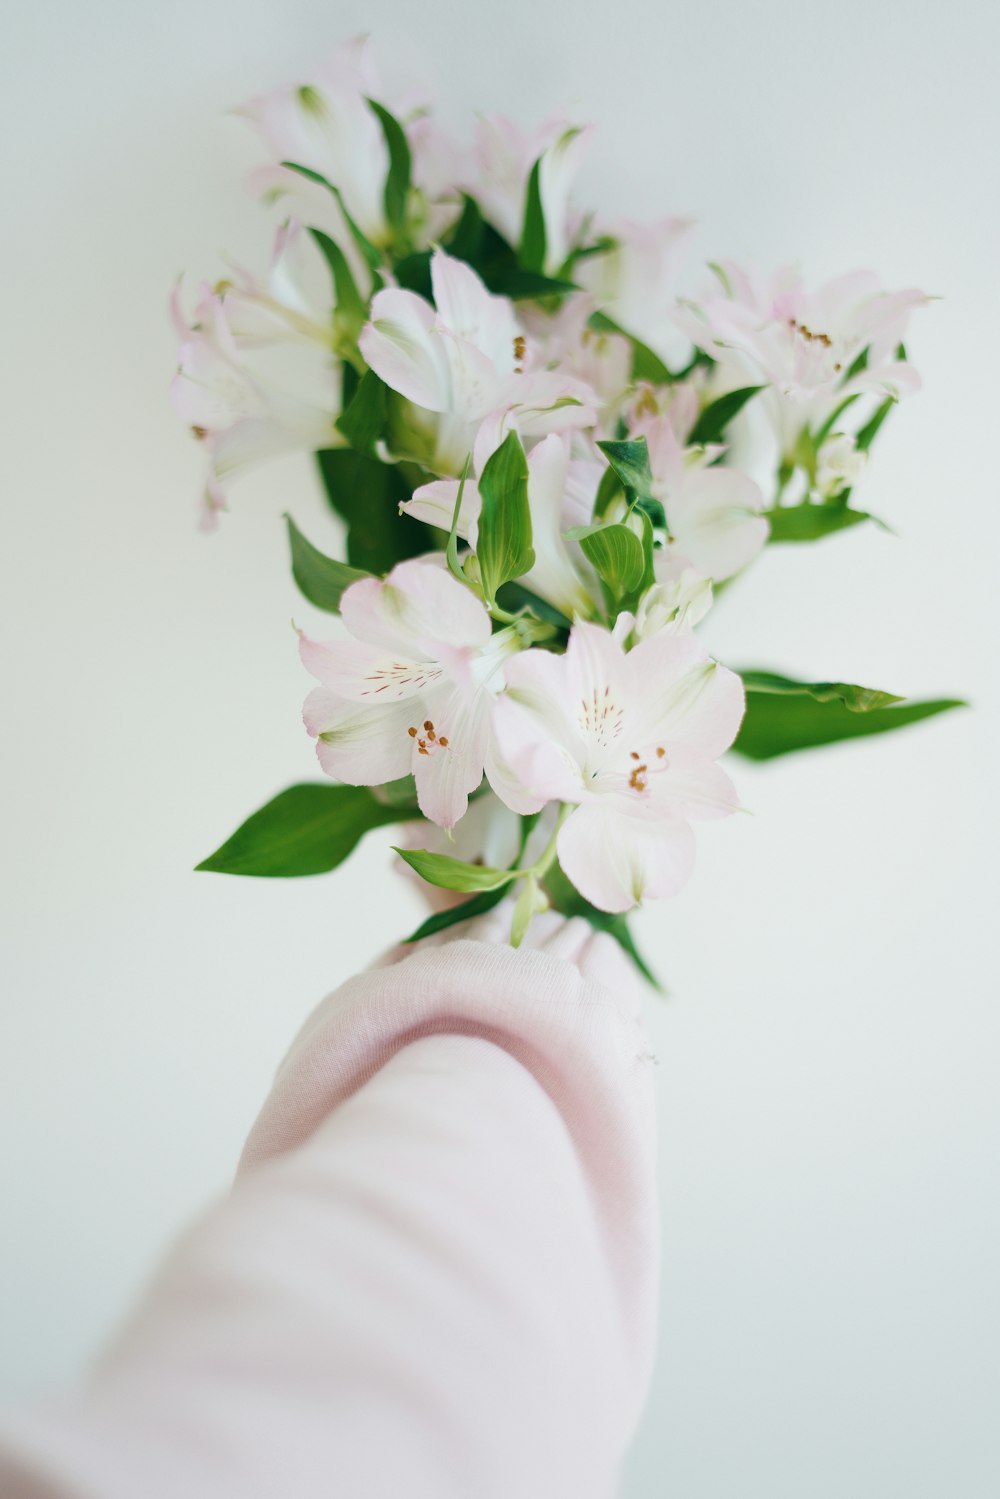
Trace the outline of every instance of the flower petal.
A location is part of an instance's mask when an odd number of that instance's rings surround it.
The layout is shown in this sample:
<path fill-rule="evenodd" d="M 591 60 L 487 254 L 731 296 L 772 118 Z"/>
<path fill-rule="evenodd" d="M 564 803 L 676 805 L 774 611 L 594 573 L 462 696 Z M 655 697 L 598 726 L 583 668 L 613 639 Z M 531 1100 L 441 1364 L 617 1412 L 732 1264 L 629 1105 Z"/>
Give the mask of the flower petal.
<path fill-rule="evenodd" d="M 401 653 L 401 658 L 437 661 L 454 648 L 474 648 L 486 645 L 492 633 L 488 612 L 475 595 L 440 566 L 416 558 L 396 565 L 385 580 L 363 579 L 346 590 L 341 601 L 341 613 L 345 626 L 356 638 Z"/>
<path fill-rule="evenodd" d="M 413 740 L 407 732 L 415 716 L 413 704 L 395 703 L 375 708 L 346 702 L 324 687 L 318 687 L 307 698 L 303 715 L 307 730 L 317 738 L 317 758 L 326 775 L 353 785 L 378 785 L 401 778 L 410 772 Z"/>
<path fill-rule="evenodd" d="M 469 695 L 456 690 L 442 703 L 438 699 L 427 709 L 434 725 L 436 744 L 427 746 L 428 753 L 413 752 L 412 763 L 420 808 L 424 815 L 441 827 L 451 829 L 467 810 L 469 795 L 482 781 L 489 731 L 488 700 L 485 693 Z M 442 735 L 448 742 L 441 748 Z"/>
<path fill-rule="evenodd" d="M 385 383 L 425 410 L 448 412 L 452 403 L 450 365 L 437 324 L 435 310 L 422 298 L 407 290 L 389 288 L 376 294 L 372 302 L 371 320 L 360 332 L 359 345 L 366 362 Z"/>
<path fill-rule="evenodd" d="M 694 861 L 694 836 L 688 824 L 680 819 L 648 817 L 644 810 L 637 816 L 602 803 L 589 803 L 575 810 L 561 830 L 557 841 L 560 865 L 582 895 L 601 910 L 624 913 L 644 897 L 659 898 L 674 895 L 690 876 Z"/>

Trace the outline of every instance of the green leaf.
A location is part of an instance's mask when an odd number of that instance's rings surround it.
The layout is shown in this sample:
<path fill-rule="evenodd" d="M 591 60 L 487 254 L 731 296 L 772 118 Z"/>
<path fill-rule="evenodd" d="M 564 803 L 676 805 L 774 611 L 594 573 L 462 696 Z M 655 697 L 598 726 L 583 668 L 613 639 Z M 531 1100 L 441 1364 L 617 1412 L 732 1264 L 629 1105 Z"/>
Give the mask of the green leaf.
<path fill-rule="evenodd" d="M 345 334 L 354 340 L 367 318 L 367 303 L 359 292 L 345 254 L 332 238 L 320 229 L 310 228 L 309 232 L 321 251 L 330 269 L 334 285 L 335 307 L 335 321 Z"/>
<path fill-rule="evenodd" d="M 290 515 L 286 514 L 293 577 L 301 593 L 316 606 L 334 614 L 339 613 L 342 593 L 353 583 L 372 574 L 329 557 L 313 546 L 301 532 Z"/>
<path fill-rule="evenodd" d="M 368 103 L 381 124 L 389 155 L 389 168 L 384 191 L 384 200 L 387 222 L 398 235 L 405 231 L 411 176 L 411 154 L 405 131 L 396 118 L 384 106 L 369 98 Z"/>
<path fill-rule="evenodd" d="M 795 505 L 778 507 L 764 513 L 770 524 L 770 541 L 776 543 L 798 543 L 815 541 L 874 518 L 865 512 L 841 506 L 805 502 Z"/>
<path fill-rule="evenodd" d="M 855 441 L 858 450 L 867 452 L 885 419 L 896 404 L 895 398 L 888 398 L 877 409 L 871 418 L 856 434 Z"/>
<path fill-rule="evenodd" d="M 586 556 L 607 586 L 614 600 L 619 600 L 639 587 L 645 571 L 645 559 L 642 541 L 626 524 L 618 523 L 610 525 L 599 524 L 571 529 L 565 533 L 567 539 L 577 541 Z"/>
<path fill-rule="evenodd" d="M 561 278 L 547 276 L 538 272 L 513 266 L 508 274 L 500 278 L 497 289 L 512 300 L 538 300 L 551 296 L 564 296 L 579 289 L 575 283 Z"/>
<path fill-rule="evenodd" d="M 747 710 L 733 749 L 748 758 L 761 760 L 846 739 L 891 731 L 966 704 L 954 698 L 908 703 L 895 695 L 846 683 L 803 683 L 767 671 L 740 671 L 747 690 Z"/>
<path fill-rule="evenodd" d="M 617 441 L 600 441 L 597 445 L 605 455 L 618 478 L 626 489 L 642 496 L 649 496 L 653 481 L 650 466 L 646 437 L 631 440 Z"/>
<path fill-rule="evenodd" d="M 491 891 L 507 886 L 514 877 L 511 871 L 467 863 L 450 856 L 437 854 L 424 850 L 409 850 L 396 847 L 395 852 L 427 882 L 439 887 L 462 892 L 476 892 Z"/>
<path fill-rule="evenodd" d="M 719 441 L 728 425 L 756 393 L 765 387 L 759 386 L 749 386 L 730 391 L 708 405 L 701 413 L 687 440 L 688 445 L 703 445 Z"/>
<path fill-rule="evenodd" d="M 375 372 L 370 369 L 365 371 L 349 404 L 338 419 L 336 425 L 352 447 L 363 453 L 372 454 L 375 444 L 382 435 L 386 424 L 387 410 L 386 386 Z"/>
<path fill-rule="evenodd" d="M 413 943 L 476 916 L 484 914 L 496 906 L 503 898 L 506 893 L 506 886 L 501 886 L 493 890 L 482 893 L 459 905 L 431 915 L 409 936 L 403 939 L 404 943 Z"/>
<path fill-rule="evenodd" d="M 323 449 L 316 456 L 327 497 L 332 507 L 348 523 L 347 560 L 351 565 L 379 575 L 386 573 L 400 560 L 425 553 L 428 548 L 428 530 L 422 524 L 399 512 L 399 504 L 410 497 L 412 488 L 397 465 L 387 465 L 349 448 Z"/>
<path fill-rule="evenodd" d="M 347 209 L 340 189 L 321 174 L 309 168 L 290 160 L 281 161 L 282 166 L 325 188 L 336 198 L 345 222 L 362 256 L 374 274 L 378 272 L 382 261 L 381 254 L 359 227 Z M 377 285 L 381 286 L 381 277 L 376 276 Z"/>
<path fill-rule="evenodd" d="M 522 267 L 528 271 L 544 273 L 547 249 L 547 240 L 540 188 L 541 156 L 534 163 L 527 184 L 519 257 Z"/>
<path fill-rule="evenodd" d="M 603 313 L 596 312 L 589 318 L 589 326 L 596 331 L 614 334 L 625 338 L 632 348 L 632 380 L 657 385 L 673 383 L 676 378 L 660 357 L 650 348 Z"/>
<path fill-rule="evenodd" d="M 479 482 L 482 504 L 478 527 L 477 553 L 485 596 L 491 603 L 495 598 L 497 589 L 504 583 L 528 572 L 534 564 L 531 521 L 527 490 L 528 472 L 524 450 L 517 434 L 512 431 L 486 463 Z"/>
<path fill-rule="evenodd" d="M 478 205 L 470 195 L 463 194 L 463 210 L 446 240 L 446 249 L 451 256 L 473 264 L 477 262 L 484 231 L 484 221 Z"/>
<path fill-rule="evenodd" d="M 597 931 L 606 932 L 616 940 L 641 974 L 653 988 L 662 993 L 662 984 L 640 953 L 632 937 L 626 915 L 619 913 L 607 913 L 595 907 L 582 896 L 565 874 L 557 861 L 546 872 L 544 886 L 554 909 L 569 917 L 582 917 Z"/>
<path fill-rule="evenodd" d="M 249 817 L 221 847 L 198 865 L 196 869 L 236 875 L 278 878 L 298 877 L 327 872 L 342 863 L 367 831 L 380 826 L 416 819 L 420 815 L 415 805 L 408 809 L 380 803 L 369 788 L 307 783 L 290 787 Z"/>

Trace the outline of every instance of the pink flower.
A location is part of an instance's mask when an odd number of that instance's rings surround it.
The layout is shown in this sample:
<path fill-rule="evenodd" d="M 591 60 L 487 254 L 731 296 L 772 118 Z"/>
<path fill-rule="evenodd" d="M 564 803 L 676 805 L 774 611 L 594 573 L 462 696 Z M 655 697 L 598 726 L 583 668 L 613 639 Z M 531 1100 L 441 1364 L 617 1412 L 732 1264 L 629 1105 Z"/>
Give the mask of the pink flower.
<path fill-rule="evenodd" d="M 180 305 L 179 288 L 173 295 L 172 314 L 181 342 L 178 371 L 171 385 L 171 396 L 176 412 L 206 446 L 209 460 L 205 518 L 208 523 L 216 511 L 225 508 L 227 485 L 256 463 L 285 452 L 335 446 L 340 440 L 333 425 L 339 410 L 339 366 L 333 351 L 333 311 L 328 274 L 299 226 L 293 222 L 279 230 L 267 282 L 261 283 L 245 272 L 234 270 L 234 278 L 212 288 L 204 285 L 190 327 Z M 310 286 L 309 270 L 320 272 L 315 288 Z"/>
<path fill-rule="evenodd" d="M 540 160 L 539 193 L 546 238 L 546 253 L 542 271 L 553 276 L 561 270 L 571 250 L 579 219 L 570 212 L 571 188 L 589 147 L 594 127 L 577 127 L 562 119 L 550 120 L 533 132 L 525 132 L 504 116 L 494 115 L 479 119 L 476 143 L 477 162 L 467 186 L 472 197 L 480 204 L 486 217 L 514 248 L 521 240 L 529 179 L 536 161 Z"/>
<path fill-rule="evenodd" d="M 495 739 L 486 768 L 493 789 L 513 810 L 527 814 L 554 800 L 574 807 L 558 836 L 558 857 L 566 874 L 586 898 L 603 910 L 621 913 L 645 897 L 672 896 L 690 875 L 695 854 L 691 819 L 721 817 L 738 808 L 735 789 L 714 760 L 732 744 L 743 714 L 744 694 L 739 677 L 711 660 L 694 636 L 660 633 L 627 652 L 602 627 L 578 623 L 563 657 L 536 648 L 517 657 L 506 667 L 507 693 L 494 704 Z"/>
<path fill-rule="evenodd" d="M 363 579 L 344 591 L 340 614 L 352 638 L 320 642 L 301 636 L 302 663 L 322 684 L 307 697 L 303 717 L 309 733 L 317 737 L 317 757 L 327 775 L 353 785 L 378 785 L 414 774 L 421 811 L 433 822 L 450 829 L 465 813 L 469 795 L 481 782 L 489 737 L 489 700 L 503 686 L 502 662 L 520 644 L 511 630 L 492 635 L 489 614 L 473 593 L 431 560 L 398 563 L 385 580 Z"/>
<path fill-rule="evenodd" d="M 361 352 L 372 370 L 415 407 L 409 438 L 425 450 L 414 453 L 440 473 L 459 473 L 472 450 L 477 424 L 500 407 L 514 406 L 526 412 L 525 432 L 535 434 L 590 424 L 593 420 L 592 392 L 581 382 L 558 372 L 522 373 L 525 341 L 509 299 L 491 294 L 470 266 L 439 251 L 431 257 L 431 274 L 434 305 L 409 290 L 390 288 L 378 293 L 372 301 L 371 319 L 360 335 Z M 421 412 L 436 414 L 430 422 L 421 418 Z"/>

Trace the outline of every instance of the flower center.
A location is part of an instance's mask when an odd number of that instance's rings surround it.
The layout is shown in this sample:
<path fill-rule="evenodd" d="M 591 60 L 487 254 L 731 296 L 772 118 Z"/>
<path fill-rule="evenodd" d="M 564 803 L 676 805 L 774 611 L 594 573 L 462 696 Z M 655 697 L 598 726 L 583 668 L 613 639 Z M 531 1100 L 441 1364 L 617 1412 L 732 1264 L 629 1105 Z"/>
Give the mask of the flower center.
<path fill-rule="evenodd" d="M 648 791 L 648 779 L 650 775 L 666 769 L 668 764 L 667 750 L 664 746 L 658 744 L 651 755 L 645 756 L 634 750 L 630 752 L 630 758 L 633 763 L 627 782 L 629 789 L 641 795 Z"/>
<path fill-rule="evenodd" d="M 407 730 L 408 737 L 416 741 L 417 754 L 430 757 L 439 750 L 447 750 L 450 746 L 450 739 L 444 735 L 438 735 L 432 720 L 425 720 L 421 729 L 411 725 Z"/>

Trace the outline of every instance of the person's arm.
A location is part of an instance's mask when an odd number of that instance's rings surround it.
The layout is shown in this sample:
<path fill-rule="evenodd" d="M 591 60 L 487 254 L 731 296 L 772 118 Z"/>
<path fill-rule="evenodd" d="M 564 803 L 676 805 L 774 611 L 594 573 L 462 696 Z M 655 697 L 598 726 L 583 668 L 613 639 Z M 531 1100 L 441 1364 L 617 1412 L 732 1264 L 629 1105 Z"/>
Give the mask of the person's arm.
<path fill-rule="evenodd" d="M 235 1189 L 180 1245 L 128 1330 L 80 1394 L 11 1423 L 0 1471 L 4 1499 L 253 1499 L 342 1495 L 349 1499 L 608 1499 L 646 1388 L 655 1318 L 655 1226 L 649 1060 L 628 969 L 610 940 L 553 919 L 543 923 L 539 949 L 515 953 L 493 941 L 500 925 L 480 922 L 476 940 L 449 941 L 352 980 L 316 1011 L 293 1047 L 250 1138 Z"/>

